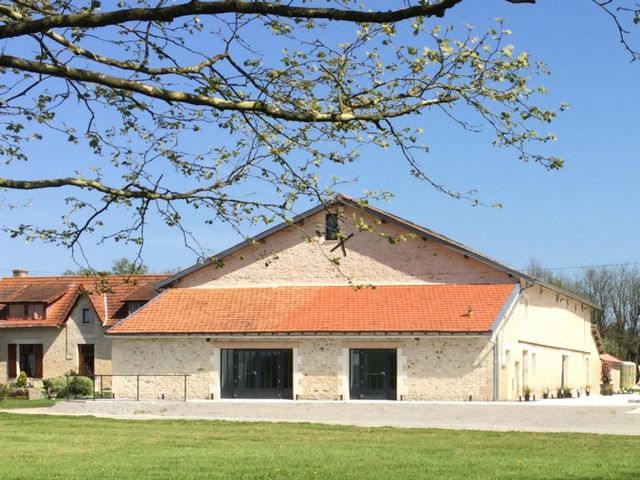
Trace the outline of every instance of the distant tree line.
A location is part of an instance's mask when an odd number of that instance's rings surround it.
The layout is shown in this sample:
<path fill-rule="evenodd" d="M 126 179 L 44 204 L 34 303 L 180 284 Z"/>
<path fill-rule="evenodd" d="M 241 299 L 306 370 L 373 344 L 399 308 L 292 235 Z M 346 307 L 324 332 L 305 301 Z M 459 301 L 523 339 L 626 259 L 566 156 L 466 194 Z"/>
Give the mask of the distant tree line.
<path fill-rule="evenodd" d="M 602 307 L 602 311 L 597 313 L 593 320 L 598 327 L 604 343 L 605 350 L 620 359 L 640 363 L 640 270 L 634 267 L 623 265 L 612 267 L 586 268 L 575 278 L 544 268 L 539 261 L 533 259 L 530 263 L 527 272 L 545 282 L 559 287 L 582 296 Z"/>
<path fill-rule="evenodd" d="M 93 269 L 85 268 L 81 268 L 77 270 L 65 270 L 62 275 L 69 276 L 79 275 L 84 276 L 107 275 L 143 275 L 148 273 L 148 267 L 142 263 L 140 259 L 138 258 L 132 261 L 124 257 L 113 261 L 111 269 L 107 271 L 100 271 Z"/>
<path fill-rule="evenodd" d="M 76 270 L 68 269 L 63 272 L 63 276 L 92 276 L 119 275 L 128 276 L 132 275 L 161 274 L 171 275 L 176 273 L 182 269 L 180 267 L 158 271 L 150 271 L 148 267 L 143 263 L 139 257 L 133 260 L 123 257 L 113 261 L 110 270 L 99 270 L 88 268 L 80 268 Z"/>

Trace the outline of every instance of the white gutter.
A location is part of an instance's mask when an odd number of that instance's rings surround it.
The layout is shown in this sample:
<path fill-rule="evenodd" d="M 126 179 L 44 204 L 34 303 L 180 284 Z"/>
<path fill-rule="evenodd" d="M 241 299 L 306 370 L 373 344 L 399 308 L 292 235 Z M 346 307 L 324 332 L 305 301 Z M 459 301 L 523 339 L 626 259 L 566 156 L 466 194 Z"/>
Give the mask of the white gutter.
<path fill-rule="evenodd" d="M 107 324 L 109 316 L 108 311 L 108 302 L 106 293 L 103 293 L 103 297 L 104 307 L 105 314 L 103 322 L 103 326 L 105 326 Z"/>
<path fill-rule="evenodd" d="M 521 288 L 519 284 L 516 284 L 512 292 L 495 319 L 491 327 L 492 335 L 489 341 L 493 346 L 494 354 L 493 377 L 493 398 L 495 402 L 498 399 L 499 391 L 499 348 L 498 335 L 507 322 L 514 310 L 521 292 Z"/>
<path fill-rule="evenodd" d="M 186 333 L 148 334 L 144 333 L 138 334 L 109 334 L 109 338 L 146 339 L 187 338 L 203 338 L 217 341 L 260 340 L 273 341 L 271 340 L 281 341 L 289 339 L 327 338 L 340 339 L 381 339 L 414 337 L 425 338 L 486 338 L 490 333 L 477 333 L 469 334 L 465 333 L 455 334 L 441 334 L 435 333 L 413 332 L 400 333 L 395 332 L 391 333 L 382 333 L 378 334 L 374 333 L 353 334 L 331 333 L 287 334 L 274 334 L 272 333 L 259 335 L 251 334 L 214 334 L 198 333 L 192 334 Z"/>

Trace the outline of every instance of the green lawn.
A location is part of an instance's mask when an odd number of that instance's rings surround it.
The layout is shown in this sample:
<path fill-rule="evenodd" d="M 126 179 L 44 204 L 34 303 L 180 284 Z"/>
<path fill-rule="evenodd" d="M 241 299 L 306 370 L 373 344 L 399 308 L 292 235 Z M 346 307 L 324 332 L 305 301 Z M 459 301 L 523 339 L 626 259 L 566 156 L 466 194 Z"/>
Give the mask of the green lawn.
<path fill-rule="evenodd" d="M 11 409 L 30 408 L 51 407 L 55 402 L 55 400 L 47 399 L 29 400 L 5 399 L 0 401 L 0 409 Z"/>
<path fill-rule="evenodd" d="M 303 424 L 236 423 L 196 421 L 131 421 L 73 417 L 31 416 L 2 413 L 0 417 L 0 478 L 5 479 L 160 479 L 254 478 L 259 479 L 297 478 L 392 479 L 430 478 L 435 479 L 637 479 L 640 475 L 640 437 L 630 437 L 568 434 L 509 433 L 326 426 Z"/>

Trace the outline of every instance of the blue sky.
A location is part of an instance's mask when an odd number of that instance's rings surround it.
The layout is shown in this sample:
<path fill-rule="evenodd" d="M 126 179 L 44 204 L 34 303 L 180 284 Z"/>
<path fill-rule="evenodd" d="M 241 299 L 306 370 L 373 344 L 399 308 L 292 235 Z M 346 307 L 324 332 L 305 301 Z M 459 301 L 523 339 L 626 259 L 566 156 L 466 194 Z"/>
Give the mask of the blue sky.
<path fill-rule="evenodd" d="M 488 203 L 501 202 L 504 208 L 471 207 L 467 202 L 454 200 L 432 190 L 426 185 L 411 178 L 397 158 L 376 153 L 375 158 L 364 158 L 344 172 L 334 172 L 343 176 L 358 176 L 360 181 L 342 189 L 347 194 L 359 196 L 364 189 L 383 189 L 395 193 L 393 201 L 378 206 L 448 236 L 517 268 L 524 268 L 533 256 L 549 267 L 563 267 L 640 262 L 637 186 L 640 176 L 638 157 L 640 137 L 640 62 L 633 63 L 619 44 L 615 27 L 605 15 L 589 2 L 563 2 L 540 0 L 537 5 L 512 5 L 502 0 L 467 0 L 453 10 L 444 23 L 460 26 L 466 22 L 477 26 L 480 31 L 490 26 L 495 17 L 503 17 L 513 34 L 509 42 L 549 65 L 552 75 L 541 80 L 549 89 L 548 102 L 555 104 L 565 101 L 571 106 L 550 128 L 559 138 L 553 146 L 553 153 L 565 159 L 565 166 L 560 172 L 548 172 L 538 165 L 520 163 L 515 152 L 492 149 L 486 136 L 469 134 L 458 127 L 435 117 L 425 118 L 426 140 L 431 149 L 426 165 L 435 178 L 458 190 L 478 188 L 480 198 Z M 0 237 L 0 275 L 8 275 L 13 267 L 25 268 L 36 274 L 55 274 L 74 266 L 68 251 L 56 247 Z M 188 266 L 196 260 L 193 253 L 182 246 L 182 239 L 177 232 L 151 225 L 144 256 L 146 264 L 158 271 Z M 194 224 L 190 226 L 197 234 L 201 243 L 214 252 L 234 244 L 239 238 L 227 229 Z M 128 254 L 119 244 L 87 245 L 87 252 L 96 268 L 108 268 L 112 260 Z M 38 194 L 32 207 L 19 214 L 33 220 L 50 218 L 53 203 L 61 201 L 58 195 Z M 56 170 L 60 158 L 52 155 L 34 177 Z M 10 218 L 17 214 L 4 209 L 0 213 Z"/>

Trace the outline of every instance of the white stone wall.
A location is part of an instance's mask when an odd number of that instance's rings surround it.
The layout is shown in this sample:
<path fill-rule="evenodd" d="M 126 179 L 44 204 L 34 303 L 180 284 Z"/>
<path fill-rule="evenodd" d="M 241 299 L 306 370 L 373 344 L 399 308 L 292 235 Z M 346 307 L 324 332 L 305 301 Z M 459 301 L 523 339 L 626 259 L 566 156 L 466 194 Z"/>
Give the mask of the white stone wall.
<path fill-rule="evenodd" d="M 112 350 L 114 375 L 112 392 L 116 399 L 137 399 L 138 377 L 139 374 L 139 396 L 140 400 L 161 399 L 163 395 L 165 399 L 179 400 L 184 398 L 184 377 L 171 375 L 189 375 L 187 382 L 187 397 L 191 399 L 208 399 L 216 389 L 217 377 L 214 370 L 213 345 L 202 338 L 126 339 L 114 338 Z"/>
<path fill-rule="evenodd" d="M 597 348 L 591 332 L 591 308 L 565 296 L 543 287 L 535 286 L 523 290 L 512 314 L 498 336 L 500 383 L 499 399 L 519 399 L 524 386 L 529 386 L 539 399 L 546 389 L 555 396 L 562 380 L 562 364 L 566 361 L 566 377 L 565 386 L 574 390 L 579 389 L 583 395 L 588 385 L 592 394 L 599 394 L 600 372 L 601 365 Z"/>
<path fill-rule="evenodd" d="M 474 400 L 493 400 L 493 350 L 488 347 L 488 336 L 482 337 L 454 338 L 441 339 L 421 338 L 406 342 L 403 351 L 406 356 L 406 400 L 466 400 L 470 397 Z"/>
<path fill-rule="evenodd" d="M 332 337 L 308 339 L 239 341 L 196 338 L 113 338 L 113 371 L 121 376 L 114 377 L 113 392 L 117 398 L 136 399 L 138 386 L 135 375 L 152 375 L 139 378 L 139 399 L 159 399 L 164 392 L 164 399 L 182 399 L 184 392 L 183 378 L 158 376 L 162 374 L 189 374 L 186 397 L 194 399 L 220 398 L 220 378 L 219 363 L 220 350 L 224 348 L 291 348 L 294 352 L 294 398 L 312 400 L 331 400 L 348 399 L 348 353 L 350 348 L 396 348 L 398 352 L 398 400 L 468 400 L 470 394 L 476 400 L 492 400 L 492 350 L 488 349 L 487 337 L 441 337 L 397 338 L 378 340 L 348 340 Z"/>
<path fill-rule="evenodd" d="M 347 255 L 343 256 L 340 249 L 330 252 L 337 245 L 337 241 L 326 241 L 315 233 L 324 231 L 324 211 L 305 220 L 304 224 L 289 227 L 273 235 L 256 245 L 246 247 L 225 260 L 224 267 L 210 265 L 184 277 L 176 286 L 197 288 L 284 285 L 345 285 L 350 278 L 354 283 L 387 284 L 463 283 L 516 283 L 517 280 L 502 272 L 451 250 L 433 241 L 420 238 L 408 238 L 393 245 L 382 234 L 394 236 L 404 235 L 408 233 L 393 224 L 376 224 L 376 219 L 353 209 L 345 209 L 344 214 L 343 233 L 355 235 L 345 243 Z M 360 233 L 354 227 L 355 217 L 361 217 L 375 228 L 375 233 Z M 336 269 L 328 259 L 337 258 L 341 264 Z"/>
<path fill-rule="evenodd" d="M 50 378 L 66 374 L 72 370 L 77 372 L 79 358 L 78 345 L 85 344 L 94 344 L 95 364 L 95 374 L 111 375 L 111 340 L 104 335 L 104 329 L 95 313 L 90 324 L 82 324 L 82 309 L 92 307 L 86 298 L 81 297 L 73 309 L 69 318 L 63 327 L 6 329 L 0 330 L 0 383 L 7 383 L 8 344 L 43 344 L 43 378 Z"/>
<path fill-rule="evenodd" d="M 299 349 L 299 362 L 298 367 L 301 373 L 299 384 L 295 386 L 300 399 L 315 400 L 332 400 L 348 398 L 348 385 L 343 385 L 344 380 L 343 369 L 343 348 L 340 341 L 329 339 L 316 339 L 301 342 Z"/>

